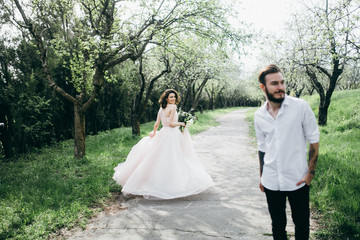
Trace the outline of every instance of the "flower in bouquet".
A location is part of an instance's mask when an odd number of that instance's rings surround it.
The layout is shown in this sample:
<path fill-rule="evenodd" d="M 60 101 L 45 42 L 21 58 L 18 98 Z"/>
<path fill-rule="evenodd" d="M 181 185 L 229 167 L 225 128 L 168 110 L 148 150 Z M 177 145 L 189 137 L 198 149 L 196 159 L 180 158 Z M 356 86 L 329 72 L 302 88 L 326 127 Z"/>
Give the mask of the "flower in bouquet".
<path fill-rule="evenodd" d="M 186 126 L 187 127 L 190 127 L 195 121 L 198 118 L 190 113 L 194 110 L 192 109 L 188 112 L 182 111 L 184 110 L 179 109 L 178 116 L 179 117 L 178 120 L 179 122 L 183 122 L 185 123 L 185 127 L 183 127 L 184 126 L 180 126 L 179 130 L 183 131 Z"/>

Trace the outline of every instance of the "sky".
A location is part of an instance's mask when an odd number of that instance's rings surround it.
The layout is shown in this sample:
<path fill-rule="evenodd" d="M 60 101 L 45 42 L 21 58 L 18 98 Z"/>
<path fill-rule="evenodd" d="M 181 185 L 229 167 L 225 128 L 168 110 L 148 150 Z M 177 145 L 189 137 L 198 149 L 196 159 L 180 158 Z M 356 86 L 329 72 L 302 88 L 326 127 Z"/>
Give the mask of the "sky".
<path fill-rule="evenodd" d="M 259 30 L 262 29 L 266 32 L 271 32 L 275 33 L 283 28 L 286 20 L 290 19 L 291 5 L 291 1 L 287 0 L 244 0 L 240 1 L 236 1 L 237 3 L 236 9 L 239 11 L 240 15 L 245 21 L 252 23 L 255 28 Z"/>
<path fill-rule="evenodd" d="M 285 25 L 286 21 L 290 21 L 292 9 L 291 8 L 295 1 L 283 0 L 235 0 L 236 3 L 234 7 L 236 8 L 239 13 L 239 17 L 246 22 L 251 24 L 253 29 L 258 32 L 261 32 L 265 34 L 269 34 L 277 37 L 286 36 Z M 241 58 L 244 65 L 244 69 L 248 69 L 249 73 L 256 69 L 259 64 L 263 64 L 257 60 L 260 53 L 259 46 L 258 48 L 255 41 L 252 46 L 247 47 L 246 49 L 251 55 L 246 56 Z"/>

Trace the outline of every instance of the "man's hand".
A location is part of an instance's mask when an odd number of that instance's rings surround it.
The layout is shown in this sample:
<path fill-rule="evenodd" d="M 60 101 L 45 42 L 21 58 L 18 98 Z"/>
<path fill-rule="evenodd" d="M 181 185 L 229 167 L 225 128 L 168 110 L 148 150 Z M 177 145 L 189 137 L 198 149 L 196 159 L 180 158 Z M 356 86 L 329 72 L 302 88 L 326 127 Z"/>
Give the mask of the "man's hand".
<path fill-rule="evenodd" d="M 310 186 L 312 181 L 314 177 L 315 176 L 311 173 L 306 174 L 297 184 L 296 182 L 296 186 L 298 186 L 303 183 L 304 183 L 309 186 Z"/>
<path fill-rule="evenodd" d="M 261 178 L 263 171 L 264 162 L 265 152 L 258 151 L 259 158 L 260 168 L 260 178 Z M 262 192 L 266 191 L 264 190 L 264 186 L 262 184 L 260 179 L 259 187 Z"/>
<path fill-rule="evenodd" d="M 260 181 L 259 186 L 259 187 L 262 192 L 266 191 L 264 189 L 264 187 Z"/>

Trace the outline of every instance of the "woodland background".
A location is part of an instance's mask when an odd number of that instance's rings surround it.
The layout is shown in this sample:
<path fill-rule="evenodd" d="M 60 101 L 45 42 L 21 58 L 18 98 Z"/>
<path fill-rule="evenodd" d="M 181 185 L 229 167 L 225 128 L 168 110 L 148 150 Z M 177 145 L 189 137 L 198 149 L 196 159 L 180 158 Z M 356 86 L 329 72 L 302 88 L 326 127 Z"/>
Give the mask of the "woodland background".
<path fill-rule="evenodd" d="M 292 0 L 291 16 L 283 32 L 273 34 L 256 29 L 244 19 L 241 11 L 233 7 L 241 1 L 222 0 L 0 0 L 0 100 L 0 239 L 34 239 L 45 238 L 63 227 L 70 228 L 76 224 L 84 225 L 93 205 L 99 204 L 119 188 L 110 181 L 114 165 L 124 160 L 131 147 L 150 130 L 159 108 L 158 98 L 166 88 L 175 88 L 183 98 L 178 107 L 186 111 L 193 110 L 199 117 L 198 131 L 215 122 L 212 112 L 225 112 L 239 106 L 258 107 L 266 99 L 258 86 L 257 73 L 264 66 L 273 62 L 282 68 L 285 77 L 287 94 L 305 99 L 311 103 L 321 129 L 321 143 L 317 177 L 314 181 L 311 202 L 322 218 L 323 229 L 317 236 L 324 239 L 360 239 L 359 182 L 359 152 L 358 148 L 360 113 L 360 0 Z"/>
<path fill-rule="evenodd" d="M 233 7 L 231 1 L 206 0 L 200 1 L 171 1 L 61 0 L 53 1 L 39 0 L 33 1 L 1 0 L 0 23 L 2 34 L 0 40 L 0 122 L 4 124 L 0 137 L 0 155 L 2 159 L 11 159 L 14 155 L 74 137 L 75 155 L 80 158 L 85 155 L 85 136 L 123 126 L 132 126 L 134 136 L 140 134 L 139 124 L 153 120 L 158 110 L 157 100 L 164 89 L 173 88 L 181 93 L 182 99 L 179 107 L 187 111 L 191 109 L 198 111 L 239 106 L 259 106 L 264 98 L 257 86 L 256 77 L 259 68 L 269 63 L 276 63 L 283 68 L 287 83 L 288 94 L 297 96 L 319 94 L 319 125 L 325 125 L 332 94 L 335 90 L 360 88 L 359 43 L 359 0 L 329 1 L 298 1 L 291 20 L 287 23 L 287 37 L 272 36 L 253 30 Z M 258 66 L 246 70 L 243 63 L 255 48 L 258 53 Z"/>

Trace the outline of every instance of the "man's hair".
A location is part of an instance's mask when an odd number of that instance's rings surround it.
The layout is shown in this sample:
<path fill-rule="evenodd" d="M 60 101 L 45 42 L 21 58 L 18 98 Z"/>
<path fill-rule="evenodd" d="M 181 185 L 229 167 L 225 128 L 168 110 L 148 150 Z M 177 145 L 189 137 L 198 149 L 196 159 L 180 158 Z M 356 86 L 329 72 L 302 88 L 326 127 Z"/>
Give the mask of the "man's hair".
<path fill-rule="evenodd" d="M 277 66 L 274 64 L 270 64 L 272 65 L 269 65 L 263 68 L 260 72 L 258 76 L 258 78 L 259 82 L 263 84 L 264 85 L 266 85 L 265 78 L 267 74 L 276 73 L 280 72 L 281 73 L 282 73 L 281 69 Z"/>

